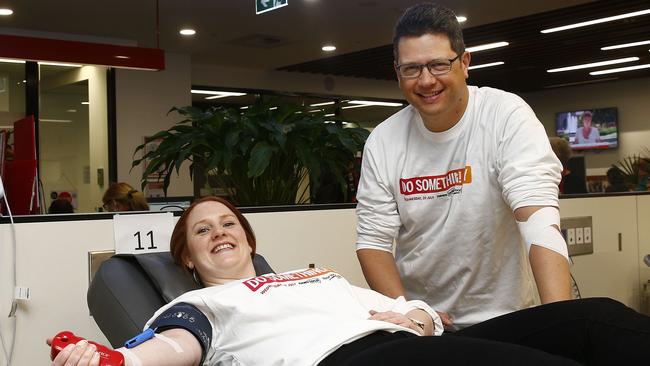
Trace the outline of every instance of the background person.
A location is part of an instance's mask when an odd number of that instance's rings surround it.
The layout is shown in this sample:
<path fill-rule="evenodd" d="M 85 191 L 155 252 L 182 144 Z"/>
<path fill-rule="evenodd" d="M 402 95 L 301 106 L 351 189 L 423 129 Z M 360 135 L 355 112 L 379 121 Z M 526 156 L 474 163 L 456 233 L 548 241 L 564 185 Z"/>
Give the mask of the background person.
<path fill-rule="evenodd" d="M 582 117 L 582 127 L 579 127 L 576 132 L 576 144 L 582 144 L 595 143 L 600 142 L 600 137 L 599 132 L 597 128 L 591 126 L 592 122 L 592 111 L 584 111 Z"/>
<path fill-rule="evenodd" d="M 574 161 L 573 165 L 579 169 L 571 168 L 572 151 L 569 143 L 566 139 L 559 137 L 549 137 L 550 144 L 553 151 L 560 161 L 562 165 L 562 178 L 559 187 L 560 193 L 565 194 L 572 194 L 587 193 L 586 182 L 584 172 L 584 165 L 578 164 L 579 161 Z M 578 168 L 582 165 L 582 169 Z"/>
<path fill-rule="evenodd" d="M 631 364 L 646 359 L 646 344 L 650 341 L 650 319 L 612 300 L 600 299 L 561 302 L 509 314 L 450 335 L 436 336 L 420 336 L 442 333 L 442 325 L 436 313 L 422 302 L 388 298 L 374 291 L 351 286 L 340 274 L 328 269 L 308 269 L 285 273 L 256 276 L 252 263 L 256 242 L 251 226 L 238 210 L 222 198 L 208 197 L 193 203 L 178 221 L 172 235 L 172 254 L 176 262 L 196 275 L 205 288 L 184 294 L 158 311 L 148 325 L 161 334 L 128 351 L 120 349 L 126 356 L 128 366 L 138 363 L 143 366 L 214 364 L 354 366 L 375 365 L 536 365 L 572 365 L 596 359 L 600 365 Z M 85 365 L 98 363 L 94 346 L 82 342 L 61 351 L 52 365 Z M 618 342 L 616 352 L 612 352 L 612 342 Z M 173 316 L 182 313 L 188 316 Z"/>
<path fill-rule="evenodd" d="M 104 194 L 102 199 L 104 211 L 112 212 L 125 211 L 149 211 L 149 206 L 142 192 L 137 191 L 127 183 L 121 182 L 119 183 L 113 183 Z"/>
<path fill-rule="evenodd" d="M 395 68 L 400 88 L 410 105 L 395 114 L 375 128 L 366 142 L 357 197 L 357 253 L 366 279 L 371 288 L 391 297 L 404 295 L 409 299 L 421 299 L 436 309 L 450 313 L 455 327 L 460 328 L 535 304 L 535 292 L 530 273 L 531 268 L 542 303 L 570 299 L 568 255 L 566 244 L 559 231 L 558 190 L 562 168 L 550 147 L 544 128 L 528 105 L 518 96 L 497 89 L 466 86 L 471 55 L 465 51 L 461 28 L 451 10 L 433 3 L 425 3 L 408 8 L 396 24 L 394 35 Z M 543 238 L 528 230 L 538 225 Z M 519 230 L 524 230 L 524 248 Z M 393 258 L 393 239 L 397 246 Z"/>
<path fill-rule="evenodd" d="M 627 184 L 623 173 L 620 168 L 613 166 L 607 170 L 606 174 L 608 185 L 605 190 L 605 192 L 625 192 L 630 190 Z"/>
<path fill-rule="evenodd" d="M 63 198 L 58 198 L 53 200 L 48 210 L 48 214 L 57 214 L 74 213 L 74 209 L 69 199 Z"/>

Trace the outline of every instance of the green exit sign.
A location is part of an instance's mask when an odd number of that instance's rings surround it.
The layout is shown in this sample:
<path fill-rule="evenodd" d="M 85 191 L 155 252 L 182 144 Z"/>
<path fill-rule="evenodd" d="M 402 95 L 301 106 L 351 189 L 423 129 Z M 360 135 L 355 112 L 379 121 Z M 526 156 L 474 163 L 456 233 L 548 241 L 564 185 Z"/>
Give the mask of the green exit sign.
<path fill-rule="evenodd" d="M 256 14 L 260 14 L 269 11 L 277 9 L 288 5 L 288 0 L 255 0 L 256 2 Z"/>

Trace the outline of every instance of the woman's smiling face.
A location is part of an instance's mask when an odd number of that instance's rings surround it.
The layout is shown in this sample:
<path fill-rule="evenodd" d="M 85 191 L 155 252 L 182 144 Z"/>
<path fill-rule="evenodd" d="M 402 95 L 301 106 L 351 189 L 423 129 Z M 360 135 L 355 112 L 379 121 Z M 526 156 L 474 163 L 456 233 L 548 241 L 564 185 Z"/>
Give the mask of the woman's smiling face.
<path fill-rule="evenodd" d="M 231 280 L 247 278 L 255 276 L 251 256 L 252 250 L 248 243 L 245 231 L 238 219 L 230 209 L 221 203 L 213 201 L 206 201 L 196 206 L 189 215 L 187 221 L 187 253 L 184 259 L 185 265 L 197 271 L 204 285 L 222 284 Z"/>

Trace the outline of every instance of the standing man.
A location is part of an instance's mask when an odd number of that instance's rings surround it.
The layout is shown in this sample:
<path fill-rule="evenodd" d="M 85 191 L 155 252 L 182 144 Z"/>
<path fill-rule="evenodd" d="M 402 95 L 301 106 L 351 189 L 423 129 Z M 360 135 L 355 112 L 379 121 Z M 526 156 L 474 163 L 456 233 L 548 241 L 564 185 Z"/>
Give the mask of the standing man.
<path fill-rule="evenodd" d="M 570 299 L 568 256 L 566 245 L 559 231 L 558 188 L 562 166 L 552 151 L 543 127 L 529 106 L 518 96 L 497 89 L 466 86 L 471 55 L 465 50 L 461 29 L 452 10 L 427 2 L 409 8 L 397 23 L 393 40 L 396 72 L 400 87 L 410 105 L 381 123 L 372 133 L 366 143 L 357 198 L 358 231 L 357 254 L 369 287 L 392 297 L 403 295 L 410 299 L 422 299 L 433 307 L 450 315 L 446 325 L 461 328 L 509 312 L 534 305 L 535 297 L 530 267 L 542 303 Z M 396 243 L 395 258 L 392 251 L 394 238 Z"/>

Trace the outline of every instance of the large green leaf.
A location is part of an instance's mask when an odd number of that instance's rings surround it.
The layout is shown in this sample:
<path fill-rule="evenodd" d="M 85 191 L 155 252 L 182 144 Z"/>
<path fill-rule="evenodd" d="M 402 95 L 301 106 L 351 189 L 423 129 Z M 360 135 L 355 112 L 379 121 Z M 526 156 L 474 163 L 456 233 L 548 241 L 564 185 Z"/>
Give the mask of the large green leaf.
<path fill-rule="evenodd" d="M 248 163 L 248 177 L 253 178 L 260 176 L 266 169 L 271 159 L 273 153 L 277 148 L 271 147 L 267 141 L 261 141 L 256 143 L 251 152 L 250 159 Z"/>

